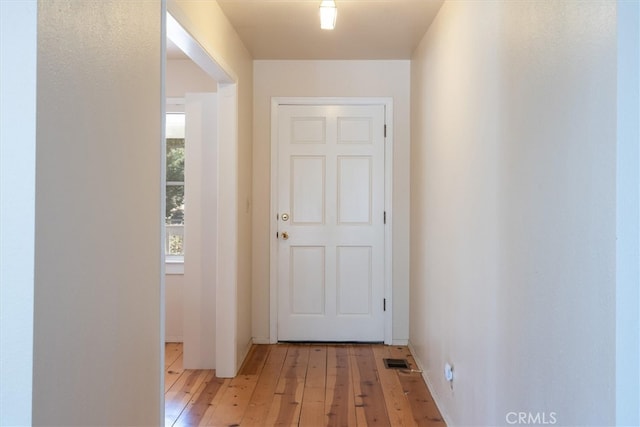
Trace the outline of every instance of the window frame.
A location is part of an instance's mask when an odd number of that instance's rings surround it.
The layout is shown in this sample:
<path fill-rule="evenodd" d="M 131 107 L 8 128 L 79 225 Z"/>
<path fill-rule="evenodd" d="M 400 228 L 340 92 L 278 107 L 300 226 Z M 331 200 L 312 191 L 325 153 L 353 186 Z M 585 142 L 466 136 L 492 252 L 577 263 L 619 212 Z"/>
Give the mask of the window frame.
<path fill-rule="evenodd" d="M 184 253 L 181 255 L 173 255 L 167 254 L 164 247 L 163 248 L 165 263 L 165 274 L 172 275 L 184 275 Z M 166 109 L 164 113 L 164 122 L 166 128 L 166 116 L 169 114 L 185 114 L 185 98 L 166 98 Z M 175 183 L 173 182 L 166 181 L 166 147 L 163 153 L 164 159 L 164 180 L 163 191 L 165 192 L 164 199 L 166 204 L 166 186 Z M 163 223 L 163 236 L 165 237 L 163 240 L 163 246 L 166 244 L 166 235 L 167 231 L 166 227 L 166 223 Z M 166 144 L 166 132 L 165 130 L 164 140 L 165 138 L 164 144 Z M 186 188 L 186 185 L 183 180 L 183 184 Z M 163 218 L 165 213 L 163 208 Z"/>

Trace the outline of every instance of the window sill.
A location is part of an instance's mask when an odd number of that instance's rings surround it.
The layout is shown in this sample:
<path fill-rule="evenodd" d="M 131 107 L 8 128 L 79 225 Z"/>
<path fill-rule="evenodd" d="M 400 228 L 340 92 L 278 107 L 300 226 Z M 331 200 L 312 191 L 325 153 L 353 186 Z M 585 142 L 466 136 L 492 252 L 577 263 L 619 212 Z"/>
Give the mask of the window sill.
<path fill-rule="evenodd" d="M 184 259 L 181 257 L 177 257 L 169 260 L 168 257 L 165 261 L 165 275 L 184 275 Z"/>

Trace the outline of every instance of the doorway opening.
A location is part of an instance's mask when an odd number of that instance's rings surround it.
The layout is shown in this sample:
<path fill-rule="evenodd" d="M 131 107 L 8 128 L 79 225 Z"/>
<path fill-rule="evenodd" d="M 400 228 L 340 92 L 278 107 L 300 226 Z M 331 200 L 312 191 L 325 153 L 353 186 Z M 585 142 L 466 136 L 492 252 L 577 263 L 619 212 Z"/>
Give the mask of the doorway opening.
<path fill-rule="evenodd" d="M 170 222 L 179 219 L 180 209 L 184 209 L 184 257 L 182 265 L 178 256 L 165 257 L 166 278 L 161 301 L 161 332 L 165 340 L 185 341 L 185 367 L 197 369 L 216 369 L 217 377 L 234 377 L 238 369 L 236 352 L 237 330 L 228 326 L 234 324 L 237 312 L 236 289 L 237 255 L 237 149 L 238 145 L 237 88 L 235 76 L 215 61 L 180 22 L 188 22 L 177 5 L 169 2 L 164 30 L 169 49 L 179 63 L 169 63 L 165 52 L 163 67 L 166 77 L 170 68 L 189 77 L 173 83 L 172 89 L 182 91 L 171 94 L 165 78 L 165 92 L 169 106 L 162 105 L 163 114 L 183 108 L 185 116 L 185 193 L 184 204 L 176 205 L 170 215 L 165 215 Z M 162 183 L 165 193 L 167 184 L 179 185 L 179 181 L 169 181 L 165 175 Z M 180 289 L 170 289 L 172 279 L 182 284 Z M 175 333 L 174 325 L 169 322 L 181 322 L 182 331 Z M 182 308 L 171 298 L 183 296 Z M 164 384 L 164 364 L 162 362 L 161 383 Z M 194 81 L 200 81 L 201 86 L 193 87 Z M 160 351 L 164 361 L 164 342 Z M 163 164 L 168 156 L 165 149 Z"/>

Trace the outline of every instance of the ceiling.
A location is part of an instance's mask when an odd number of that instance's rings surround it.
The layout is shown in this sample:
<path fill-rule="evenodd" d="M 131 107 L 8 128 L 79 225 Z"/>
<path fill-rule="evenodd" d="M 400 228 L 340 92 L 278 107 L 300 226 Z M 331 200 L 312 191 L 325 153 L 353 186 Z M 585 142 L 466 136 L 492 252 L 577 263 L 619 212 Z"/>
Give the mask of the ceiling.
<path fill-rule="evenodd" d="M 217 0 L 220 6 L 252 55 L 254 59 L 409 59 L 441 6 L 444 0 L 335 0 L 338 11 L 336 27 L 333 31 L 321 30 L 319 24 L 319 0 Z"/>

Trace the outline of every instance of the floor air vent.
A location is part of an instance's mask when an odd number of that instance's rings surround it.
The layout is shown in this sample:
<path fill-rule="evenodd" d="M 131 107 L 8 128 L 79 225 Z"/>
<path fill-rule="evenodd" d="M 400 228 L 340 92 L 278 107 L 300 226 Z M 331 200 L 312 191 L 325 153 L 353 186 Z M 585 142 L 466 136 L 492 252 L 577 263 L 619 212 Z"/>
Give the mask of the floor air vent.
<path fill-rule="evenodd" d="M 409 369 L 409 365 L 406 359 L 397 359 L 383 358 L 384 364 L 387 369 Z"/>

